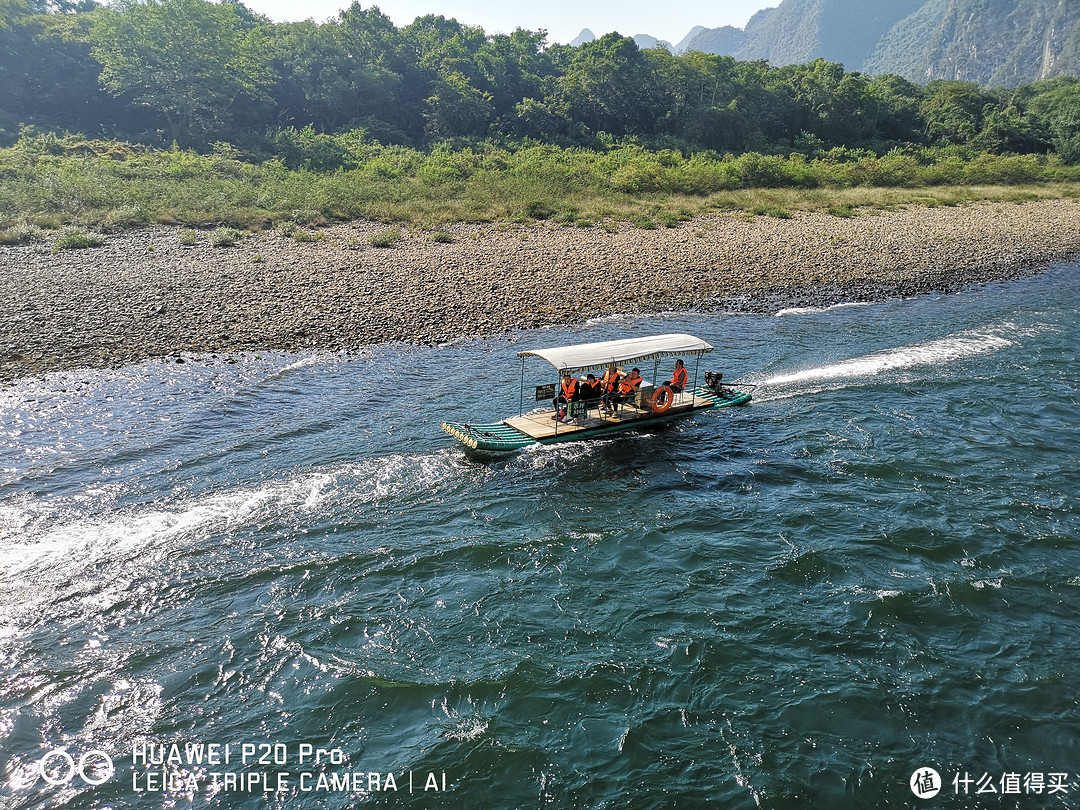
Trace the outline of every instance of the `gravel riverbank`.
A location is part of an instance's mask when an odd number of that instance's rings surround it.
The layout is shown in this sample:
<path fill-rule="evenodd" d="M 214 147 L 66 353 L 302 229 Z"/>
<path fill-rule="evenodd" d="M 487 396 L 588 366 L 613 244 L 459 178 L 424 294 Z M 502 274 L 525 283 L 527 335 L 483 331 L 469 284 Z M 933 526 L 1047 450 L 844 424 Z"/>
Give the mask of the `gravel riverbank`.
<path fill-rule="evenodd" d="M 725 214 L 696 218 L 673 229 L 641 230 L 624 225 L 614 232 L 556 225 L 460 225 L 447 228 L 454 241 L 438 244 L 427 230 L 407 230 L 395 247 L 375 248 L 366 240 L 386 226 L 358 222 L 323 229 L 319 241 L 299 242 L 278 231 L 247 237 L 234 247 L 213 247 L 205 232 L 194 246 L 181 246 L 178 228 L 162 227 L 111 235 L 102 247 L 53 253 L 46 245 L 0 246 L 0 381 L 67 368 L 116 366 L 149 358 L 264 349 L 348 349 L 387 341 L 434 342 L 510 329 L 573 322 L 601 315 L 696 309 L 726 309 L 767 312 L 790 306 L 821 305 L 943 290 L 1026 273 L 1080 253 L 1080 201 L 1058 200 L 1017 204 L 988 203 L 956 207 L 902 209 L 849 218 L 813 213 L 782 219 Z"/>

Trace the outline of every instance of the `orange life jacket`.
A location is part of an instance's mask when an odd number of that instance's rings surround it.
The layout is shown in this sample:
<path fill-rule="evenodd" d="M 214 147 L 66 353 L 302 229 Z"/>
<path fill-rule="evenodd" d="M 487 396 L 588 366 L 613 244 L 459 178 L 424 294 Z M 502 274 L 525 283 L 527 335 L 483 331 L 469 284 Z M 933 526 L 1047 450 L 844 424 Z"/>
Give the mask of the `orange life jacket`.
<path fill-rule="evenodd" d="M 576 394 L 578 382 L 577 379 L 571 377 L 562 379 L 562 392 L 564 397 L 568 399 Z"/>
<path fill-rule="evenodd" d="M 602 389 L 604 393 L 612 392 L 617 389 L 619 380 L 621 376 L 617 370 L 608 369 L 604 374 L 601 381 L 602 385 Z"/>
<path fill-rule="evenodd" d="M 634 377 L 628 376 L 619 381 L 619 393 L 623 395 L 629 394 L 642 384 L 642 379 L 640 376 Z"/>
<path fill-rule="evenodd" d="M 686 387 L 688 380 L 688 373 L 686 367 L 676 368 L 673 374 L 672 379 L 673 385 L 682 388 Z"/>

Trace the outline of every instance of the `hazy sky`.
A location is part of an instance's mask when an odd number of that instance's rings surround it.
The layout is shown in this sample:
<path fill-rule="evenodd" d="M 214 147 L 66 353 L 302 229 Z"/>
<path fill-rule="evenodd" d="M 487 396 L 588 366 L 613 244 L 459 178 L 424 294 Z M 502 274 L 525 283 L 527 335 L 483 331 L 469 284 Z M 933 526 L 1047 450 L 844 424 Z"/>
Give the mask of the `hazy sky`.
<path fill-rule="evenodd" d="M 436 14 L 454 18 L 464 24 L 480 26 L 488 33 L 509 33 L 518 28 L 548 31 L 550 42 L 569 42 L 585 27 L 598 36 L 615 30 L 624 35 L 648 34 L 677 44 L 696 24 L 711 28 L 727 25 L 742 27 L 756 10 L 779 5 L 780 0 L 676 0 L 672 2 L 631 2 L 611 0 L 550 0 L 522 3 L 493 0 L 378 0 L 374 2 L 361 2 L 362 7 L 378 6 L 399 28 L 408 25 L 418 16 Z M 307 0 L 301 3 L 290 0 L 243 0 L 245 5 L 277 22 L 312 19 L 320 22 L 336 16 L 340 10 L 349 6 L 351 0 Z"/>

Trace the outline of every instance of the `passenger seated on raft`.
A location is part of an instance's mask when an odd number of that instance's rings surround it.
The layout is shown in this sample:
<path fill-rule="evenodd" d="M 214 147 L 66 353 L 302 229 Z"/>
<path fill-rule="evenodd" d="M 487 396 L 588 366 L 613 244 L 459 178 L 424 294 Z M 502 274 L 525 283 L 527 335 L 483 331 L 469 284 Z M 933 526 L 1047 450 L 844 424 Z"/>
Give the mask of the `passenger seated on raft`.
<path fill-rule="evenodd" d="M 602 395 L 616 392 L 619 380 L 623 375 L 615 364 L 611 364 L 608 369 L 604 372 L 600 382 Z"/>
<path fill-rule="evenodd" d="M 681 359 L 677 359 L 674 372 L 671 380 L 666 381 L 664 385 L 670 387 L 673 392 L 677 394 L 682 393 L 686 387 L 688 380 L 688 373 Z"/>
<path fill-rule="evenodd" d="M 580 381 L 579 386 L 580 396 L 581 400 L 589 404 L 590 407 L 595 405 L 596 401 L 600 400 L 602 393 L 601 382 L 596 379 L 594 374 L 589 373 L 584 381 Z"/>
<path fill-rule="evenodd" d="M 566 408 L 560 406 L 570 402 L 578 401 L 582 398 L 579 383 L 568 370 L 563 372 L 563 376 L 558 394 L 553 401 L 555 413 L 552 418 L 567 422 L 571 421 Z"/>
<path fill-rule="evenodd" d="M 615 407 L 631 398 L 640 387 L 643 381 L 638 368 L 634 367 L 628 375 L 620 379 L 618 383 L 616 393 L 609 395 L 605 395 L 604 399 L 610 407 Z"/>
<path fill-rule="evenodd" d="M 601 389 L 601 402 L 606 412 L 612 411 L 612 399 L 617 396 L 619 382 L 623 375 L 613 362 L 605 372 L 602 377 L 600 385 Z"/>

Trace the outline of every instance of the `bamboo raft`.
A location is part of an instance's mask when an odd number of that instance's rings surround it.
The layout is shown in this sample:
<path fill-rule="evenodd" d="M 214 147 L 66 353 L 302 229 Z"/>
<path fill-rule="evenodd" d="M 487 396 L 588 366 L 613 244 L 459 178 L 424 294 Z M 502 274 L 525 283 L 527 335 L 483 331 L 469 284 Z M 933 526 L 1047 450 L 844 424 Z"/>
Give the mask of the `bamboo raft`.
<path fill-rule="evenodd" d="M 566 372 L 581 372 L 626 364 L 654 362 L 652 380 L 656 380 L 660 361 L 663 357 L 686 356 L 699 357 L 714 350 L 711 344 L 689 335 L 662 335 L 649 338 L 636 338 L 522 352 L 522 395 L 520 413 L 496 423 L 471 423 L 443 422 L 441 428 L 471 450 L 490 452 L 510 452 L 536 443 L 547 444 L 597 437 L 632 428 L 639 428 L 713 408 L 745 405 L 752 400 L 751 394 L 718 386 L 696 386 L 676 395 L 667 389 L 671 399 L 655 397 L 656 387 L 646 384 L 612 412 L 605 412 L 599 400 L 569 402 L 569 421 L 560 421 L 554 408 L 525 411 L 525 360 L 531 356 L 548 360 L 560 377 Z M 553 398 L 556 387 L 548 384 L 535 387 L 535 401 Z M 662 407 L 657 404 L 658 399 L 665 400 Z"/>

